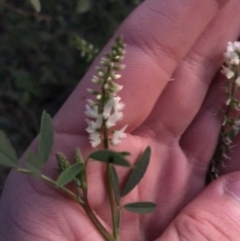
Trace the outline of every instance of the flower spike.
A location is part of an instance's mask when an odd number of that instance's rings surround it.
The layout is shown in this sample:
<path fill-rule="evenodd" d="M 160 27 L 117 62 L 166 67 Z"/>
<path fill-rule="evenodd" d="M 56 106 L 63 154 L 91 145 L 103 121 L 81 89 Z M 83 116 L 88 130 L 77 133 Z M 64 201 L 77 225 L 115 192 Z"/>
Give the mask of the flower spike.
<path fill-rule="evenodd" d="M 116 94 L 122 90 L 123 86 L 114 82 L 120 78 L 122 78 L 120 74 L 115 72 L 124 68 L 126 66 L 120 63 L 124 59 L 125 49 L 124 51 L 125 45 L 122 37 L 118 37 L 112 47 L 112 52 L 104 55 L 106 56 L 102 58 L 100 62 L 101 66 L 96 68 L 98 74 L 93 76 L 92 81 L 91 82 L 101 87 L 97 90 L 88 89 L 88 92 L 94 96 L 96 100 L 87 100 L 85 115 L 87 116 L 86 123 L 87 121 L 88 126 L 86 130 L 89 134 L 90 144 L 91 142 L 92 147 L 96 147 L 101 144 L 104 140 L 108 142 L 113 145 L 118 145 L 121 141 L 121 140 L 127 136 L 124 132 L 127 127 L 127 125 L 120 130 L 111 129 L 116 125 L 116 123 L 124 117 L 122 111 L 125 105 L 121 102 L 121 98 Z M 113 133 L 112 136 L 108 137 L 108 133 Z"/>

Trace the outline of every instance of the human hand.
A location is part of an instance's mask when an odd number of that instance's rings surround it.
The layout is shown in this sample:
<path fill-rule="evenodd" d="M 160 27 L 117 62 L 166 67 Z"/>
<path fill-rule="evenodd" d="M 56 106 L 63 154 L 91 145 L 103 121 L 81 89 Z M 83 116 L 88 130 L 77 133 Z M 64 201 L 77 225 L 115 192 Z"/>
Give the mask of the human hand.
<path fill-rule="evenodd" d="M 128 137 L 117 147 L 122 150 L 131 152 L 131 162 L 135 160 L 149 144 L 152 150 L 149 167 L 142 181 L 122 202 L 149 200 L 158 204 L 155 213 L 139 216 L 123 212 L 121 226 L 121 240 L 169 240 L 173 241 L 182 240 L 237 240 L 239 235 L 240 207 L 239 201 L 240 191 L 240 172 L 231 173 L 240 170 L 239 151 L 235 148 L 231 160 L 222 172 L 228 173 L 205 188 L 205 179 L 210 159 L 214 152 L 221 124 L 219 116 L 215 115 L 224 105 L 224 91 L 220 88 L 224 82 L 224 77 L 216 74 L 221 64 L 223 52 L 228 41 L 237 39 L 240 31 L 239 20 L 240 1 L 236 0 L 229 1 L 211 0 L 202 1 L 192 0 L 176 0 L 172 1 L 146 0 L 121 26 L 116 35 L 122 34 L 127 44 L 125 63 L 127 67 L 120 82 L 124 87 L 120 94 L 126 106 L 124 110 L 124 119 L 119 123 L 119 127 L 128 124 Z M 8 178 L 1 200 L 0 224 L 0 236 L 2 241 L 30 241 L 34 240 L 81 241 L 103 240 L 79 205 L 49 186 L 34 178 L 17 173 L 13 171 Z M 85 129 L 86 125 L 83 115 L 88 94 L 86 90 L 90 85 L 90 80 L 94 72 L 94 67 L 99 59 L 96 62 L 61 109 L 54 119 L 55 139 L 51 157 L 45 171 L 49 176 L 56 177 L 56 161 L 54 155 L 57 151 L 61 151 L 70 158 L 78 145 L 86 156 L 91 150 Z M 110 226 L 110 218 L 105 190 L 102 164 L 92 163 L 89 169 L 89 199 L 92 207 L 105 224 Z M 127 170 L 119 169 L 120 179 L 124 179 Z M 168 82 L 172 77 L 174 82 Z"/>

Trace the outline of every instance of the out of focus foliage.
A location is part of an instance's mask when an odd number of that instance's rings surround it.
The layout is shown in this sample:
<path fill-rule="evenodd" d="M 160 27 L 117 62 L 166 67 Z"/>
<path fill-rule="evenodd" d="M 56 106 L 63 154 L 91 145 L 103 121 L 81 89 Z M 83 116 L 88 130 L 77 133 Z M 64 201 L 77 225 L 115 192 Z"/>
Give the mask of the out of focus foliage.
<path fill-rule="evenodd" d="M 11 138 L 19 154 L 24 150 L 32 139 L 38 133 L 40 115 L 44 108 L 53 116 L 84 74 L 88 67 L 92 58 L 97 54 L 97 49 L 101 49 L 122 21 L 133 9 L 141 1 L 137 0 L 58 0 L 0 0 L 0 129 L 3 129 Z"/>

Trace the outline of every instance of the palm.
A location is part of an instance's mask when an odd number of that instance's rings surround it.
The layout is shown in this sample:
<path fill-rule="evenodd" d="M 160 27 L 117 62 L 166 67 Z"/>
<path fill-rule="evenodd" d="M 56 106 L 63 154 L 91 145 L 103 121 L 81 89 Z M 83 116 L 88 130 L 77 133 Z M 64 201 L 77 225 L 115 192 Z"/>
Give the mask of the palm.
<path fill-rule="evenodd" d="M 204 188 L 208 164 L 216 144 L 221 123 L 218 116 L 214 115 L 220 108 L 224 101 L 223 91 L 218 87 L 222 85 L 219 75 L 212 81 L 221 63 L 221 54 L 227 41 L 237 36 L 237 15 L 232 14 L 233 6 L 225 7 L 225 12 L 220 14 L 219 10 L 220 4 L 215 1 L 207 1 L 199 5 L 190 1 L 187 7 L 178 2 L 178 19 L 174 22 L 175 15 L 170 2 L 155 1 L 147 0 L 133 15 L 119 31 L 124 34 L 127 45 L 126 65 L 121 82 L 125 88 L 119 93 L 126 104 L 124 119 L 119 125 L 129 124 L 128 130 L 129 134 L 118 149 L 131 152 L 131 161 L 134 162 L 148 144 L 152 150 L 151 160 L 148 170 L 139 186 L 123 199 L 122 203 L 144 200 L 148 200 L 157 203 L 157 210 L 154 214 L 140 216 L 123 212 L 121 230 L 122 240 L 154 240 L 158 238 L 176 214 Z M 31 234 L 41 238 L 53 236 L 51 240 L 102 240 L 101 236 L 97 233 L 80 207 L 48 186 L 28 177 L 12 174 L 7 184 L 21 186 L 10 193 L 5 193 L 6 199 L 20 197 L 17 203 L 21 208 L 15 217 L 17 227 L 24 230 L 30 229 L 29 239 L 21 239 L 25 241 L 31 240 Z M 53 153 L 60 150 L 70 158 L 75 147 L 80 146 L 86 155 L 90 150 L 85 129 L 86 125 L 82 116 L 87 96 L 85 89 L 89 86 L 89 80 L 95 71 L 91 69 L 54 119 L 55 131 L 55 139 Z M 100 218 L 109 226 L 110 220 L 103 175 L 103 165 L 98 163 L 90 165 L 89 176 L 90 189 L 89 198 L 92 207 Z M 34 218 L 41 222 L 46 232 L 42 233 L 34 221 L 25 226 L 19 222 L 23 219 L 34 220 Z M 46 170 L 48 175 L 55 176 L 56 159 L 52 157 Z M 193 23 L 187 21 L 192 15 L 193 11 L 201 13 L 201 9 L 205 14 L 197 15 Z M 224 35 L 218 30 L 227 24 L 233 24 L 231 29 L 227 28 Z M 127 170 L 119 169 L 120 180 L 124 180 Z M 141 31 L 136 23 L 136 18 L 142 22 Z M 225 18 L 231 11 L 232 15 L 226 24 Z M 148 28 L 153 22 L 158 22 L 154 29 Z M 134 25 L 134 31 L 130 32 L 128 26 Z M 169 78 L 175 78 L 174 82 L 169 82 Z M 167 28 L 171 28 L 171 32 L 166 32 Z M 167 10 L 161 10 L 164 5 Z M 182 28 L 182 33 L 177 32 Z"/>

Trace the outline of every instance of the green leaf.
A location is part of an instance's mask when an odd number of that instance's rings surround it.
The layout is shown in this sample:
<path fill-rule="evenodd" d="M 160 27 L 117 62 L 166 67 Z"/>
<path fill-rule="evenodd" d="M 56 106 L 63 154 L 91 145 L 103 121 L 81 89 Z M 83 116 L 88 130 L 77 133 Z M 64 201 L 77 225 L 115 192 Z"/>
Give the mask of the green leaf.
<path fill-rule="evenodd" d="M 128 152 L 117 152 L 123 156 L 127 156 L 132 155 Z"/>
<path fill-rule="evenodd" d="M 53 130 L 52 121 L 50 115 L 45 112 L 47 111 L 44 111 L 42 115 L 40 132 L 39 137 L 39 151 L 38 149 L 39 157 L 39 162 L 41 162 L 42 167 L 47 161 L 52 147 L 54 134 Z"/>
<path fill-rule="evenodd" d="M 124 204 L 124 209 L 125 209 L 130 212 L 142 214 L 149 213 L 155 210 L 156 206 L 156 204 L 151 202 L 135 202 L 133 203 L 129 203 L 125 205 Z"/>
<path fill-rule="evenodd" d="M 115 167 L 111 165 L 110 170 L 112 185 L 113 183 L 113 188 L 115 196 L 117 203 L 118 205 L 120 202 L 120 191 L 118 177 Z"/>
<path fill-rule="evenodd" d="M 91 8 L 92 3 L 91 0 L 78 0 L 76 9 L 77 13 L 84 13 L 88 12 Z"/>
<path fill-rule="evenodd" d="M 66 170 L 61 173 L 57 180 L 57 186 L 63 186 L 72 181 L 80 172 L 84 167 L 85 166 L 81 163 L 76 163 L 74 164 L 66 169 Z"/>
<path fill-rule="evenodd" d="M 40 12 L 41 10 L 41 4 L 39 0 L 29 0 L 32 5 L 37 12 Z"/>
<path fill-rule="evenodd" d="M 124 196 L 128 194 L 140 181 L 143 177 L 145 173 L 149 163 L 151 152 L 151 150 L 149 146 L 148 146 L 143 153 L 139 160 L 136 164 L 129 176 L 125 185 L 122 192 L 121 196 Z"/>
<path fill-rule="evenodd" d="M 99 150 L 95 152 L 94 152 L 89 155 L 89 158 L 99 161 L 107 163 L 109 163 L 113 164 L 128 167 L 132 165 L 120 154 L 119 153 L 108 150 Z"/>
<path fill-rule="evenodd" d="M 10 141 L 7 137 L 3 131 L 0 131 L 0 165 L 4 165 L 2 166 L 13 168 L 18 167 L 18 158 L 15 150 L 12 145 Z"/>
<path fill-rule="evenodd" d="M 32 151 L 28 151 L 26 155 L 26 158 L 24 160 L 25 163 L 27 168 L 29 169 L 34 176 L 39 177 L 41 174 L 41 162 L 39 161 L 40 157 L 39 157 L 38 153 Z"/>

